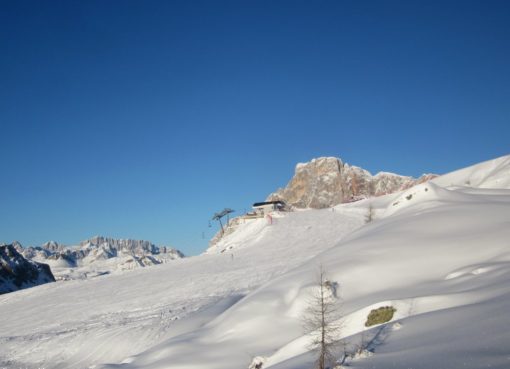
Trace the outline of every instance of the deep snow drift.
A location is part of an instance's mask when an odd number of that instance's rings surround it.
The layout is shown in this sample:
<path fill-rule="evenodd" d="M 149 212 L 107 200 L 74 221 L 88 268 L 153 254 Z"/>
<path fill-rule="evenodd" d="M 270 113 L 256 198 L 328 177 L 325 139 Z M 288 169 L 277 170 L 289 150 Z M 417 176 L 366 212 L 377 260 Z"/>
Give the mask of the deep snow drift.
<path fill-rule="evenodd" d="M 86 368 L 91 365 L 109 362 L 113 364 L 96 367 L 132 369 L 231 369 L 248 368 L 254 357 L 259 357 L 265 369 L 308 369 L 314 359 L 307 350 L 310 337 L 303 334 L 301 319 L 313 289 L 318 265 L 323 264 L 331 280 L 339 284 L 338 303 L 342 313 L 340 339 L 345 339 L 347 352 L 352 352 L 361 341 L 369 342 L 374 355 L 346 360 L 352 368 L 508 368 L 510 364 L 510 334 L 507 330 L 510 293 L 510 157 L 504 157 L 443 176 L 400 193 L 323 210 L 308 210 L 288 214 L 269 226 L 261 219 L 248 222 L 226 238 L 207 254 L 151 268 L 88 280 L 46 285 L 0 297 L 0 314 L 11 318 L 2 322 L 0 341 L 0 367 Z M 397 310 L 391 323 L 367 329 L 364 325 L 368 312 L 380 306 L 393 306 Z M 375 210 L 375 221 L 363 225 L 369 206 Z"/>

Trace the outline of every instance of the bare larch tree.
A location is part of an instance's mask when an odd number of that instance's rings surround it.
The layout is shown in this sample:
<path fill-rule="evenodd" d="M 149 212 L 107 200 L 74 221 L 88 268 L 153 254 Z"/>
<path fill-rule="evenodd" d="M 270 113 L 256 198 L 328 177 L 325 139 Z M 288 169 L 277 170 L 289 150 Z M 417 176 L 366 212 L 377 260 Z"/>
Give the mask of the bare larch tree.
<path fill-rule="evenodd" d="M 318 357 L 314 369 L 327 369 L 334 361 L 334 352 L 338 342 L 338 336 L 340 332 L 340 327 L 338 320 L 340 317 L 339 308 L 337 305 L 336 290 L 337 284 L 332 282 L 328 279 L 325 270 L 321 264 L 317 277 L 317 285 L 311 297 L 303 319 L 305 333 L 311 335 L 310 349 L 318 353 Z"/>
<path fill-rule="evenodd" d="M 369 223 L 373 221 L 374 219 L 374 209 L 372 204 L 371 201 L 368 207 L 367 212 L 365 216 L 365 223 Z"/>

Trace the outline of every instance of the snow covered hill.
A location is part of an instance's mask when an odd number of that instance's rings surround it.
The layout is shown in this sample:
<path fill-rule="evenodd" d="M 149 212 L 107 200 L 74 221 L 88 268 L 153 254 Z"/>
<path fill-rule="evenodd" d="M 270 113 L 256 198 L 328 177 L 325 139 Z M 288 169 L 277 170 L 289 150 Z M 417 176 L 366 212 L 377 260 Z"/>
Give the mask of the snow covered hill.
<path fill-rule="evenodd" d="M 0 367 L 53 368 L 236 369 L 249 367 L 256 356 L 263 369 L 308 369 L 314 359 L 308 349 L 309 336 L 303 333 L 302 317 L 311 293 L 316 287 L 316 274 L 320 263 L 324 266 L 332 283 L 338 284 L 337 302 L 342 312 L 340 338 L 351 355 L 363 341 L 367 350 L 346 360 L 352 368 L 509 368 L 510 334 L 507 330 L 510 296 L 510 155 L 449 174 L 398 193 L 337 206 L 332 209 L 297 211 L 275 219 L 271 226 L 263 219 L 248 220 L 203 255 L 152 267 L 87 280 L 47 285 L 0 296 L 0 315 L 13 318 L 2 322 L 0 333 Z M 366 328 L 365 323 L 370 310 L 391 305 L 396 311 L 390 323 Z M 365 218 L 371 208 L 376 219 L 365 225 Z"/>

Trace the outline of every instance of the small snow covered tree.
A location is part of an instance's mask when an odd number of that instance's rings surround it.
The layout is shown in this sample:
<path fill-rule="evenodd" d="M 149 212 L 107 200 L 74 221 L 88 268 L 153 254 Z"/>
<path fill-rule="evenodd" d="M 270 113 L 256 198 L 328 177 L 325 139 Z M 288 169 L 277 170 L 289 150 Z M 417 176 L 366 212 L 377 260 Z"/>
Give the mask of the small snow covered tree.
<path fill-rule="evenodd" d="M 334 349 L 338 341 L 338 336 L 340 332 L 340 327 L 338 321 L 340 316 L 337 304 L 336 293 L 337 284 L 327 279 L 326 272 L 321 264 L 317 278 L 317 285 L 311 297 L 303 318 L 305 333 L 311 335 L 310 349 L 318 353 L 317 361 L 314 367 L 316 369 L 327 369 L 334 361 Z"/>
<path fill-rule="evenodd" d="M 370 203 L 368 209 L 367 208 L 367 213 L 365 217 L 365 223 L 369 223 L 373 221 L 374 217 L 374 209 L 372 203 Z"/>

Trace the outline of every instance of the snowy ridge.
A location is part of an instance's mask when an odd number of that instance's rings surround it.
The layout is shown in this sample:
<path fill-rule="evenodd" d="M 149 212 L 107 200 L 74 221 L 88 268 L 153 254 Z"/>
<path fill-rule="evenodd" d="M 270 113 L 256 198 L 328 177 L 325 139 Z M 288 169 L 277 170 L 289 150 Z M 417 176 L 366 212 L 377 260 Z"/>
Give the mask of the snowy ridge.
<path fill-rule="evenodd" d="M 510 155 L 481 163 L 462 169 L 450 173 L 437 178 L 432 181 L 437 184 L 443 187 L 452 186 L 463 186 L 479 188 L 510 189 Z"/>

